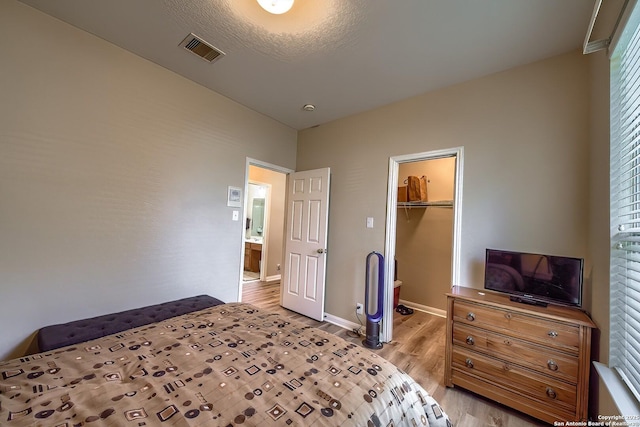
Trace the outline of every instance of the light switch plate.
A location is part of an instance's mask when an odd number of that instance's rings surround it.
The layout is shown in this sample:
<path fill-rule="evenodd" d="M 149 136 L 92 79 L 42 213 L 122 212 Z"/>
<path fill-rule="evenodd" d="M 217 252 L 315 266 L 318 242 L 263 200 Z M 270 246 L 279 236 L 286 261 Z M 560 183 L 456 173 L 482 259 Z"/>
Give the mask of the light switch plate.
<path fill-rule="evenodd" d="M 373 228 L 374 221 L 373 217 L 367 217 L 366 223 L 366 227 L 369 228 Z"/>
<path fill-rule="evenodd" d="M 239 211 L 235 210 L 234 210 L 232 214 L 232 220 L 234 221 L 238 221 L 239 219 Z"/>

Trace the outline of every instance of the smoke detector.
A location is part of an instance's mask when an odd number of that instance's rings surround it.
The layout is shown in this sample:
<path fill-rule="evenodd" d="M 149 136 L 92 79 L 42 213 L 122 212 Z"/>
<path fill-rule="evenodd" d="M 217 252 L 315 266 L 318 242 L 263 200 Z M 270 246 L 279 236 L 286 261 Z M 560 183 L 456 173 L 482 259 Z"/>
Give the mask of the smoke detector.
<path fill-rule="evenodd" d="M 216 60 L 225 55 L 222 51 L 216 48 L 209 43 L 205 41 L 201 38 L 192 33 L 191 33 L 178 45 L 198 56 L 204 60 L 211 63 Z"/>

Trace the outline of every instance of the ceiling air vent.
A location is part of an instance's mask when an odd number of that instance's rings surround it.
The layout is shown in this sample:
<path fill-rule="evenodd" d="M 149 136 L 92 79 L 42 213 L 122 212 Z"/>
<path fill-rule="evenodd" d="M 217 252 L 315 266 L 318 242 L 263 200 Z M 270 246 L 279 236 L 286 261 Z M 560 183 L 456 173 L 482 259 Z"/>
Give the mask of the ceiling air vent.
<path fill-rule="evenodd" d="M 191 33 L 181 42 L 179 46 L 183 47 L 196 55 L 200 57 L 208 62 L 212 62 L 220 57 L 224 56 L 224 53 L 197 36 Z"/>

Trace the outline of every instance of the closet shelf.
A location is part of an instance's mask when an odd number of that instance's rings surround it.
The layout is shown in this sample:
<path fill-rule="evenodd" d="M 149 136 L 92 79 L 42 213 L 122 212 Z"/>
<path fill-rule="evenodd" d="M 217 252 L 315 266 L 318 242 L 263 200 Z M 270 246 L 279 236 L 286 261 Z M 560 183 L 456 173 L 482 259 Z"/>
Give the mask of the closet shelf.
<path fill-rule="evenodd" d="M 442 200 L 440 201 L 414 202 L 398 202 L 397 205 L 398 208 L 420 208 L 435 207 L 439 207 L 452 208 L 454 204 L 452 200 Z"/>

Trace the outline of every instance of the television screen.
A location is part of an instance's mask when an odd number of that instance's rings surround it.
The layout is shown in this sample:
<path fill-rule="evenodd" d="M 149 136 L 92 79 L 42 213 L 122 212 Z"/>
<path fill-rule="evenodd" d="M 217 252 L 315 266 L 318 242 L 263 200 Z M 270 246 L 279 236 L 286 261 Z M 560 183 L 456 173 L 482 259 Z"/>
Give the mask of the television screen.
<path fill-rule="evenodd" d="M 582 303 L 583 259 L 548 255 L 487 249 L 485 267 L 485 289 L 512 294 L 512 300 L 526 303 L 537 304 L 553 303 L 580 307 Z"/>

